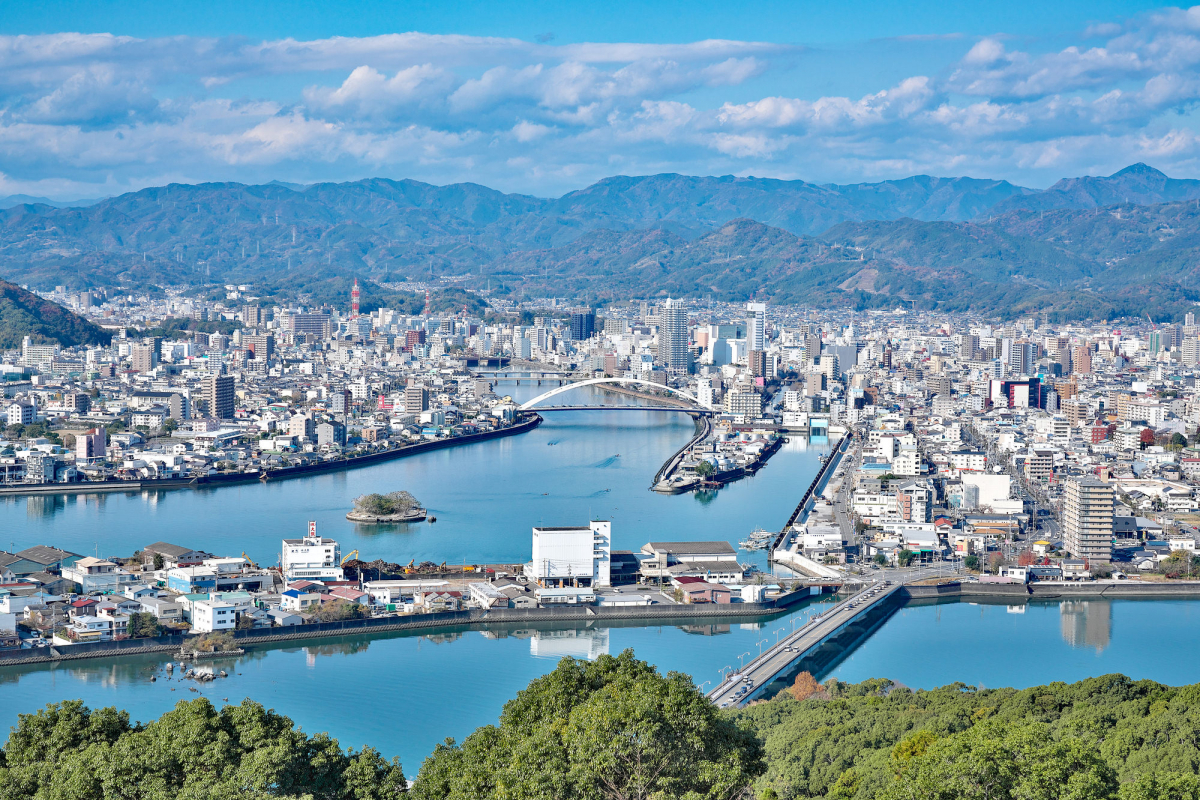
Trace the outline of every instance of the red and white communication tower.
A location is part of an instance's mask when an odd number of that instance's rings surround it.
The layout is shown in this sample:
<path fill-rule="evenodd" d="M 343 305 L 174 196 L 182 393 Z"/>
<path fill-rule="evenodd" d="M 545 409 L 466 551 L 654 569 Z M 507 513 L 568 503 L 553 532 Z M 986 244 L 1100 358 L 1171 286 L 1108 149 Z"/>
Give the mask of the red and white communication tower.
<path fill-rule="evenodd" d="M 357 318 L 360 314 L 360 290 L 356 278 L 355 278 L 351 293 L 352 317 Z"/>
<path fill-rule="evenodd" d="M 426 317 L 429 317 L 431 313 L 430 306 L 430 294 L 428 289 L 425 290 L 425 306 L 422 314 Z"/>

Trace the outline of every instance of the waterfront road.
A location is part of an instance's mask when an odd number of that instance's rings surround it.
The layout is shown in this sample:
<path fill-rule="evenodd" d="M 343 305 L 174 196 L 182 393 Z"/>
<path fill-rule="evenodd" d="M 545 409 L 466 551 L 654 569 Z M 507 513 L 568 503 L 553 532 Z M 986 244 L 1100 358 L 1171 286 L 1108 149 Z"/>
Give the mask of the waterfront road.
<path fill-rule="evenodd" d="M 849 598 L 840 602 L 819 616 L 815 616 L 805 624 L 777 642 L 738 670 L 729 667 L 730 672 L 717 687 L 708 694 L 709 698 L 720 707 L 740 706 L 757 696 L 780 675 L 785 673 L 797 662 L 872 608 L 886 601 L 904 584 L 888 581 L 873 583 Z"/>

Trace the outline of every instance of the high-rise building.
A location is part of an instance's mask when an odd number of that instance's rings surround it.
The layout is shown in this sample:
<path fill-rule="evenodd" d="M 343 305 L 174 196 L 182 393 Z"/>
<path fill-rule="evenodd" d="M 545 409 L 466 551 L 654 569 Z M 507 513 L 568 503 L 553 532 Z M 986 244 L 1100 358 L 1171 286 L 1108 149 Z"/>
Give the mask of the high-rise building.
<path fill-rule="evenodd" d="M 299 313 L 288 316 L 288 331 L 294 334 L 304 333 L 317 335 L 323 339 L 329 337 L 331 330 L 331 319 L 329 314 L 323 313 Z"/>
<path fill-rule="evenodd" d="M 590 309 L 584 309 L 580 311 L 572 312 L 570 320 L 571 338 L 576 341 L 584 341 L 592 337 L 595 332 L 595 313 Z"/>
<path fill-rule="evenodd" d="M 427 389 L 422 386 L 409 385 L 405 387 L 404 398 L 404 409 L 405 413 L 418 413 L 428 410 L 429 406 L 429 394 Z"/>
<path fill-rule="evenodd" d="M 1112 486 L 1092 478 L 1072 478 L 1066 482 L 1064 497 L 1063 526 L 1064 540 L 1067 549 L 1074 557 L 1086 559 L 1090 562 L 1110 562 L 1112 557 L 1113 515 L 1114 499 Z"/>
<path fill-rule="evenodd" d="M 264 314 L 261 306 L 247 305 L 243 307 L 242 314 L 243 323 L 246 327 L 255 328 L 264 324 Z"/>
<path fill-rule="evenodd" d="M 768 361 L 766 352 L 759 350 L 750 350 L 748 353 L 748 368 L 752 377 L 763 377 L 767 376 L 767 365 Z"/>
<path fill-rule="evenodd" d="M 762 303 L 747 303 L 748 314 L 747 319 L 747 346 L 748 350 L 766 351 L 766 305 Z"/>
<path fill-rule="evenodd" d="M 1088 374 L 1092 372 L 1091 355 L 1091 351 L 1089 345 L 1081 345 L 1074 348 L 1072 371 L 1077 373 Z"/>
<path fill-rule="evenodd" d="M 234 380 L 232 376 L 226 375 L 210 375 L 202 382 L 202 391 L 208 407 L 208 414 L 217 419 L 231 419 L 234 415 Z"/>
<path fill-rule="evenodd" d="M 136 344 L 132 346 L 131 354 L 132 366 L 134 371 L 142 373 L 153 371 L 155 365 L 154 350 L 153 346 L 148 344 Z"/>
<path fill-rule="evenodd" d="M 681 301 L 668 299 L 661 311 L 661 319 L 658 336 L 658 350 L 657 361 L 670 374 L 685 374 L 689 371 L 688 352 L 688 323 L 687 312 Z"/>
<path fill-rule="evenodd" d="M 274 354 L 274 336 L 270 334 L 253 334 L 242 336 L 242 342 L 243 348 L 253 355 L 254 359 L 259 360 L 270 361 Z"/>
<path fill-rule="evenodd" d="M 1184 326 L 1194 326 L 1196 317 L 1193 312 L 1188 312 L 1185 316 Z"/>
<path fill-rule="evenodd" d="M 533 527 L 531 563 L 535 582 L 544 587 L 599 587 L 611 585 L 611 523 L 607 521 L 592 521 L 589 526 L 573 527 Z"/>

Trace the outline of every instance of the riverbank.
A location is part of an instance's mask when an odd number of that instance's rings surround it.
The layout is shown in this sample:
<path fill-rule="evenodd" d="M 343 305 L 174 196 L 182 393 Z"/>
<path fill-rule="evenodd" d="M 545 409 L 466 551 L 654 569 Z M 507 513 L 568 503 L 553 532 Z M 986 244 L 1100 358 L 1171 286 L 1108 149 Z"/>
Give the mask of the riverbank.
<path fill-rule="evenodd" d="M 0 497 L 115 493 L 192 488 L 210 488 L 248 483 L 286 480 L 333 472 L 345 471 L 373 465 L 422 453 L 521 434 L 534 429 L 543 421 L 540 415 L 533 413 L 527 419 L 508 427 L 446 439 L 430 440 L 355 457 L 298 466 L 251 472 L 227 473 L 176 479 L 157 479 L 137 481 L 122 481 L 84 482 L 64 484 L 36 484 L 0 487 Z"/>
<path fill-rule="evenodd" d="M 1158 581 L 1104 580 L 1106 581 L 1013 583 L 1009 584 L 982 583 L 971 581 L 956 581 L 933 585 L 907 585 L 899 592 L 907 599 L 966 598 L 995 598 L 1017 603 L 1033 599 L 1062 599 L 1169 598 L 1181 598 L 1200 597 L 1200 581 Z"/>
<path fill-rule="evenodd" d="M 571 624 L 607 620 L 637 621 L 646 624 L 694 619 L 716 620 L 732 618 L 760 619 L 783 613 L 798 603 L 837 587 L 816 585 L 816 594 L 807 586 L 774 599 L 755 603 L 704 604 L 660 604 L 647 606 L 504 609 L 474 609 L 440 613 L 382 617 L 231 632 L 237 647 L 361 634 L 387 633 L 401 631 L 451 631 L 463 629 L 484 630 L 490 625 L 545 623 Z M 195 635 L 176 635 L 59 646 L 34 650 L 0 650 L 0 668 L 7 666 L 182 651 Z"/>

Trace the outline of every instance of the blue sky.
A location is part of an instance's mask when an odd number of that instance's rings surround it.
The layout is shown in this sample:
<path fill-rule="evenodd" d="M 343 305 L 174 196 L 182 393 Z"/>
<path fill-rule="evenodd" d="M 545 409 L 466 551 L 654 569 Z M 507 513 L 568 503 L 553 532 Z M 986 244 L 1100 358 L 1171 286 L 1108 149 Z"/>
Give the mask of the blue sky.
<path fill-rule="evenodd" d="M 1107 174 L 1139 159 L 1181 178 L 1200 174 L 1195 106 L 1200 94 L 1200 11 L 1132 2 L 831 3 L 727 2 L 362 2 L 51 2 L 0 5 L 0 194 L 25 193 L 62 198 L 106 195 L 172 181 L 351 180 L 371 176 L 447 182 L 470 180 L 508 191 L 554 196 L 610 175 L 666 172 L 750 175 L 844 183 L 929 174 L 998 178 L 1036 187 L 1078 174 Z"/>

